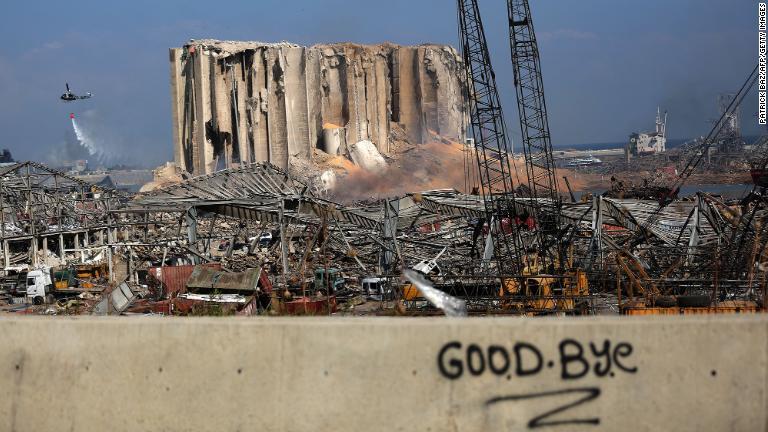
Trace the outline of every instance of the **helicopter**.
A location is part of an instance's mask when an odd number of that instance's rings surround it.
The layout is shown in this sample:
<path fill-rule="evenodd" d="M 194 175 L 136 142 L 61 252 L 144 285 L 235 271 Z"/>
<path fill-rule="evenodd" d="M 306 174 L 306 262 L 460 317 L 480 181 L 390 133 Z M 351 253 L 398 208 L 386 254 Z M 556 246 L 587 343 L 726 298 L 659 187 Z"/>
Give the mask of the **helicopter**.
<path fill-rule="evenodd" d="M 66 102 L 76 101 L 77 100 L 88 99 L 92 97 L 92 93 L 88 92 L 84 95 L 77 95 L 71 92 L 68 83 L 65 83 L 66 87 L 66 92 L 61 95 L 60 99 Z"/>

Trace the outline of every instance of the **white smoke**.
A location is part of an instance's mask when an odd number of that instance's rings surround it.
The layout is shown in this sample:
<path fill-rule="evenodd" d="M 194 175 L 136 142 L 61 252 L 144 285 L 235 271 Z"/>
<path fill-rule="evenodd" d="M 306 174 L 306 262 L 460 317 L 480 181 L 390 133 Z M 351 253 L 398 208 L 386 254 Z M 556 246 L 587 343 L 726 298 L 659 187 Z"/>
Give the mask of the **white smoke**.
<path fill-rule="evenodd" d="M 100 163 L 104 163 L 106 158 L 105 157 L 104 151 L 97 146 L 92 138 L 84 131 L 80 128 L 74 116 L 71 120 L 74 132 L 80 145 L 84 147 L 92 157 L 93 157 Z"/>

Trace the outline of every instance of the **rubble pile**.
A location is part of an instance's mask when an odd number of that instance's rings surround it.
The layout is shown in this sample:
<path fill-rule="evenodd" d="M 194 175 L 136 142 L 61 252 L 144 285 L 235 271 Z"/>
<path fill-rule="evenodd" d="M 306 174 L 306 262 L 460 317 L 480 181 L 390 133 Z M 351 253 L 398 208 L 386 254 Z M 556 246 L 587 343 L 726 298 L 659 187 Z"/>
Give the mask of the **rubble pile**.
<path fill-rule="evenodd" d="M 539 198 L 523 194 L 516 196 L 508 218 L 490 223 L 485 218 L 485 198 L 448 188 L 406 193 L 394 197 L 338 201 L 271 163 L 257 163 L 192 178 L 131 197 L 97 188 L 40 165 L 20 164 L 6 171 L 1 183 L 5 270 L 2 286 L 9 309 L 19 313 L 75 314 L 162 314 L 166 315 L 213 314 L 395 314 L 430 313 L 432 309 L 413 285 L 401 278 L 404 269 L 415 269 L 443 292 L 466 299 L 469 313 L 549 313 L 555 310 L 576 313 L 590 308 L 586 280 L 607 291 L 605 280 L 619 280 L 619 291 L 636 286 L 626 284 L 664 272 L 666 286 L 655 287 L 662 293 L 681 289 L 674 280 L 686 280 L 685 290 L 705 290 L 709 271 L 730 272 L 728 296 L 758 295 L 745 281 L 755 266 L 734 260 L 726 265 L 712 260 L 726 247 L 758 251 L 752 255 L 733 252 L 734 256 L 761 264 L 768 261 L 758 243 L 765 240 L 760 223 L 767 217 L 760 194 L 741 205 L 704 194 L 688 200 L 679 200 L 660 210 L 657 202 L 605 195 L 563 205 L 562 215 L 573 228 L 567 235 L 571 260 L 581 262 L 584 281 L 568 300 L 536 305 L 500 296 L 498 281 L 487 275 L 494 265 L 486 234 L 506 235 L 513 230 L 529 230 L 537 224 L 529 215 Z M 619 245 L 635 240 L 642 232 L 644 245 L 631 259 L 649 263 L 642 271 L 631 266 Z M 681 262 L 675 244 L 696 252 Z M 519 258 L 525 262 L 535 262 L 535 250 Z M 451 149 L 452 143 L 435 143 Z"/>

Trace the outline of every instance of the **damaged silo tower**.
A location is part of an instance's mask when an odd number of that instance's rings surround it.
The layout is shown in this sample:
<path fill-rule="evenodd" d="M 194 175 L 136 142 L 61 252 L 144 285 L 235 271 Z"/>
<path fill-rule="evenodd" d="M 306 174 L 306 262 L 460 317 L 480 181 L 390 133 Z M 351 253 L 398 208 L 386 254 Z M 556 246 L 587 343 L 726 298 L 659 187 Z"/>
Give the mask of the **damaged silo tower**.
<path fill-rule="evenodd" d="M 351 144 L 364 140 L 370 140 L 382 154 L 389 154 L 392 123 L 398 123 L 411 143 L 426 142 L 431 132 L 456 141 L 461 138 L 465 106 L 463 97 L 465 85 L 461 77 L 460 60 L 455 50 L 449 46 L 429 45 L 406 47 L 389 44 L 375 45 L 335 44 L 304 47 L 288 43 L 239 42 L 200 40 L 170 50 L 173 124 L 176 164 L 194 174 L 206 174 L 244 162 L 267 161 L 284 168 L 292 157 L 311 159 L 314 149 L 336 148 L 336 143 L 324 144 L 324 125 L 338 125 L 344 135 L 340 142 Z"/>

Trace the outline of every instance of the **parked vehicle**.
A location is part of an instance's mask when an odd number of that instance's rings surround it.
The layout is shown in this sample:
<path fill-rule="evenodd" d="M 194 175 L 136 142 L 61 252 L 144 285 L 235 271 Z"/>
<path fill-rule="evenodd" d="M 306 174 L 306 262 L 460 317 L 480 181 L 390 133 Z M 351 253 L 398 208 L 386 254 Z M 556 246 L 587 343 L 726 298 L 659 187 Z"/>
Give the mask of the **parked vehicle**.
<path fill-rule="evenodd" d="M 323 266 L 315 269 L 315 277 L 314 286 L 315 290 L 331 295 L 343 289 L 345 282 L 341 274 L 339 269 L 333 268 L 329 268 L 326 270 Z"/>
<path fill-rule="evenodd" d="M 107 271 L 103 266 L 87 265 L 60 268 L 42 267 L 29 271 L 26 276 L 25 293 L 27 298 L 37 305 L 53 301 L 56 296 L 66 296 L 87 291 L 101 291 L 91 280 L 107 276 Z"/>
<path fill-rule="evenodd" d="M 53 293 L 54 288 L 51 268 L 43 268 L 30 271 L 27 274 L 26 295 L 28 299 L 31 299 L 34 304 L 41 304 L 45 303 L 47 297 Z"/>
<path fill-rule="evenodd" d="M 392 292 L 391 287 L 387 286 L 387 281 L 385 278 L 373 277 L 366 277 L 361 281 L 363 295 L 369 298 L 377 300 L 382 300 L 391 296 Z"/>

